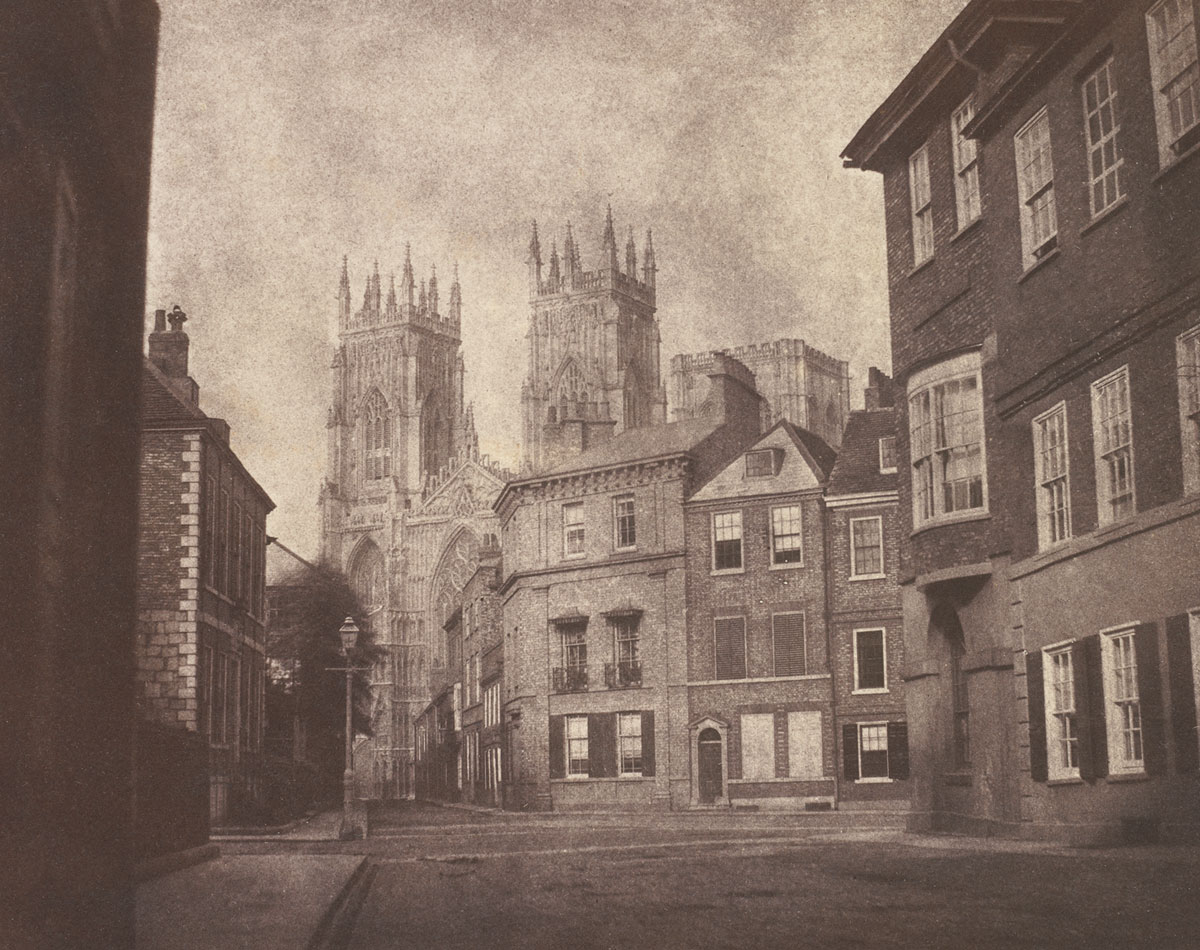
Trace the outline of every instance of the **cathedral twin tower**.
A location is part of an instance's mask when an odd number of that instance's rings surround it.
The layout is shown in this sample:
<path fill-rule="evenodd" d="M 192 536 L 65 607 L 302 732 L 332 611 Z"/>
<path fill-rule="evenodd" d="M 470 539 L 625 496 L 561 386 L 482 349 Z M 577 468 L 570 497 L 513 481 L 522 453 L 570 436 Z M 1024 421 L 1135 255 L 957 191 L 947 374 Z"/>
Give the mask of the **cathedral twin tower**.
<path fill-rule="evenodd" d="M 545 269 L 537 226 L 534 222 L 527 261 L 531 312 L 528 334 L 528 373 L 522 388 L 522 466 L 527 472 L 551 468 L 617 432 L 666 422 L 666 394 L 660 378 L 660 335 L 655 313 L 656 266 L 651 231 L 647 231 L 639 280 L 636 248 L 631 227 L 624 251 L 624 270 L 620 265 L 611 209 L 607 212 L 597 269 L 585 271 L 569 222 L 566 227 L 561 259 L 554 241 Z"/>
<path fill-rule="evenodd" d="M 328 421 L 328 469 L 320 498 L 322 556 L 348 574 L 386 659 L 381 662 L 372 717 L 375 735 L 356 757 L 359 786 L 371 797 L 411 796 L 413 789 L 413 723 L 447 670 L 448 648 L 441 635 L 484 551 L 500 532 L 493 503 L 511 474 L 480 456 L 472 411 L 463 405 L 462 298 L 456 270 L 443 310 L 436 273 L 417 284 L 407 247 L 399 287 L 392 276 L 385 297 L 377 263 L 367 281 L 360 308 L 353 305 L 347 264 L 344 259 L 338 294 L 338 342 L 331 368 L 332 398 Z M 522 389 L 522 469 L 548 469 L 625 429 L 665 422 L 666 397 L 659 370 L 659 335 L 655 312 L 655 256 L 648 231 L 639 269 L 632 231 L 625 245 L 622 269 L 610 210 L 606 218 L 598 267 L 587 271 L 568 224 L 560 255 L 554 242 L 545 265 L 535 223 L 529 250 L 528 374 Z"/>

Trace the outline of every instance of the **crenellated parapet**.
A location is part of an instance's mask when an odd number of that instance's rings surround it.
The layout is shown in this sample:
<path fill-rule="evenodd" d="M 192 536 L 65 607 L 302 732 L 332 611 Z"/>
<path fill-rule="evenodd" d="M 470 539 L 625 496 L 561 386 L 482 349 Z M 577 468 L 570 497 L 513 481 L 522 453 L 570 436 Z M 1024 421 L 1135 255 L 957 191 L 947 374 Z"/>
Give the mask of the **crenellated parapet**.
<path fill-rule="evenodd" d="M 342 334 L 392 325 L 412 324 L 439 334 L 459 338 L 461 330 L 461 291 L 456 263 L 447 306 L 444 312 L 441 308 L 436 265 L 432 265 L 429 279 L 421 279 L 418 287 L 412 265 L 410 248 L 406 245 L 404 262 L 398 291 L 395 273 L 390 275 L 388 293 L 384 298 L 378 260 L 366 279 L 362 303 L 358 309 L 352 309 L 348 261 L 344 256 L 339 285 L 339 329 Z"/>

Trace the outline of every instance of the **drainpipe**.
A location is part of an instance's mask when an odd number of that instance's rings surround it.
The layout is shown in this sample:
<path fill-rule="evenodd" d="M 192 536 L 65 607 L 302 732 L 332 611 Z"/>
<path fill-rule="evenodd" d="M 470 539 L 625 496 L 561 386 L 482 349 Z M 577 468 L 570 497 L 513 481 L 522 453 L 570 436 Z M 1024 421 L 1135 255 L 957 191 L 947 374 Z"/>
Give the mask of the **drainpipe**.
<path fill-rule="evenodd" d="M 834 754 L 834 810 L 840 809 L 840 777 L 842 757 L 841 734 L 837 717 L 837 689 L 836 666 L 833 649 L 832 614 L 832 560 L 830 539 L 831 535 L 829 520 L 831 516 L 824 503 L 824 489 L 818 499 L 822 515 L 820 519 L 822 538 L 824 586 L 824 613 L 827 665 L 830 675 L 830 708 L 832 723 Z"/>

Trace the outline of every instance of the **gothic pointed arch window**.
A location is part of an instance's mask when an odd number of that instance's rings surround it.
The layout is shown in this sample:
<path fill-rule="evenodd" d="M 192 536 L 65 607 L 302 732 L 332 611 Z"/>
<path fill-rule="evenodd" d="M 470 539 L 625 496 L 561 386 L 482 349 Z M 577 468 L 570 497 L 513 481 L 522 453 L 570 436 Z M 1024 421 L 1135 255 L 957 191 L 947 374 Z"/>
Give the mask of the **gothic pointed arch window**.
<path fill-rule="evenodd" d="M 363 457 L 363 478 L 373 480 L 388 477 L 392 474 L 392 420 L 386 401 L 377 389 L 372 391 L 364 403 L 360 415 L 360 441 Z"/>
<path fill-rule="evenodd" d="M 383 556 L 377 545 L 367 539 L 354 555 L 349 574 L 350 584 L 360 602 L 368 615 L 378 610 L 386 603 L 387 595 L 386 570 Z"/>
<path fill-rule="evenodd" d="M 425 399 L 421 413 L 421 448 L 422 474 L 426 476 L 436 475 L 449 461 L 451 452 L 450 425 L 440 394 L 436 390 L 429 393 Z"/>
<path fill-rule="evenodd" d="M 558 410 L 558 419 L 561 420 L 582 415 L 586 410 L 590 397 L 584 378 L 576 363 L 572 360 L 566 363 L 560 371 L 553 401 Z"/>

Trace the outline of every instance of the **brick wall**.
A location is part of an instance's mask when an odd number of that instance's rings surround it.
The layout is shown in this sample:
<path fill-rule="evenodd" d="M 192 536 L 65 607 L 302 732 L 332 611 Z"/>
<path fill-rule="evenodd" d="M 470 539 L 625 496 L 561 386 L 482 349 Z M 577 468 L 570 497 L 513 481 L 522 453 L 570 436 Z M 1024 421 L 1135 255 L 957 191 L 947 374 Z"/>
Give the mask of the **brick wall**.
<path fill-rule="evenodd" d="M 142 715 L 152 722 L 197 728 L 197 623 L 200 550 L 199 523 L 200 502 L 201 438 L 199 432 L 164 431 L 143 433 L 139 526 L 138 571 L 139 580 L 137 676 L 139 683 Z"/>

